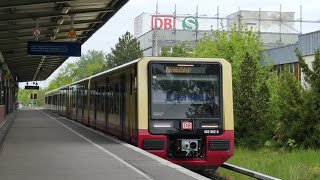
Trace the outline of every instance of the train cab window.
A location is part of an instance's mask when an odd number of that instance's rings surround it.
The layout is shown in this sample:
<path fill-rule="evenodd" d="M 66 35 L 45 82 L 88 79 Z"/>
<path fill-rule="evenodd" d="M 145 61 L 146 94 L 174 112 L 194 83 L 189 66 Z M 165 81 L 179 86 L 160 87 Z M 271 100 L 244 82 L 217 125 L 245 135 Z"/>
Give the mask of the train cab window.
<path fill-rule="evenodd" d="M 221 65 L 217 63 L 203 64 L 196 63 L 192 64 L 188 63 L 187 64 L 165 63 L 151 63 L 149 67 L 150 69 L 149 74 L 151 114 L 151 119 L 197 119 L 220 118 L 221 114 L 221 72 Z"/>

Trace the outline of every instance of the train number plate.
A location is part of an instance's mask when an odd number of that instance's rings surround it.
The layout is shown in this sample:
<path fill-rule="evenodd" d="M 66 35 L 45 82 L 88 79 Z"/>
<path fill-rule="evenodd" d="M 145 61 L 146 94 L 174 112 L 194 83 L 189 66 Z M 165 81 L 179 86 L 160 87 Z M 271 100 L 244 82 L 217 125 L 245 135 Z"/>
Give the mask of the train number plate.
<path fill-rule="evenodd" d="M 181 129 L 184 130 L 192 130 L 193 128 L 193 123 L 189 121 L 185 121 L 181 122 Z"/>

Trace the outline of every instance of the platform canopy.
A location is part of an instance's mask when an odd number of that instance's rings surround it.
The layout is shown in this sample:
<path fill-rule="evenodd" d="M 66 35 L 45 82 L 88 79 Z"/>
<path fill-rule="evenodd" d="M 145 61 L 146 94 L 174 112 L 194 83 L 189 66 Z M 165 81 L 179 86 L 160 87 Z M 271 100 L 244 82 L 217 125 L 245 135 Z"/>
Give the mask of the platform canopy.
<path fill-rule="evenodd" d="M 69 57 L 65 56 L 39 56 L 27 55 L 27 42 L 36 40 L 37 33 L 39 28 L 41 34 L 37 40 L 41 42 L 76 42 L 83 43 L 87 40 L 100 28 L 124 5 L 129 1 L 127 0 L 0 0 L 0 52 L 2 53 L 4 61 L 8 66 L 12 75 L 20 82 L 45 80 Z M 73 26 L 74 31 L 75 30 L 77 37 L 73 39 L 67 36 Z"/>

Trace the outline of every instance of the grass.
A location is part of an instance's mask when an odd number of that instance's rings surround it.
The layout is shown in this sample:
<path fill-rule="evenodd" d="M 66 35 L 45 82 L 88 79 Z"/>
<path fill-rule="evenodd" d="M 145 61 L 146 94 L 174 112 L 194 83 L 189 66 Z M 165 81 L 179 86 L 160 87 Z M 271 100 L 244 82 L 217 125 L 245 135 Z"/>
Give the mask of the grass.
<path fill-rule="evenodd" d="M 230 159 L 226 162 L 228 163 L 252 170 L 260 172 L 264 174 L 286 180 L 315 180 L 320 179 L 320 151 L 312 150 L 296 150 L 292 152 L 280 151 L 271 151 L 264 149 L 256 151 L 253 151 L 241 148 L 237 148 L 235 151 L 235 155 Z M 253 179 L 243 175 L 227 170 L 223 168 L 218 168 L 217 173 L 227 178 L 225 179 L 236 180 L 242 180 Z"/>

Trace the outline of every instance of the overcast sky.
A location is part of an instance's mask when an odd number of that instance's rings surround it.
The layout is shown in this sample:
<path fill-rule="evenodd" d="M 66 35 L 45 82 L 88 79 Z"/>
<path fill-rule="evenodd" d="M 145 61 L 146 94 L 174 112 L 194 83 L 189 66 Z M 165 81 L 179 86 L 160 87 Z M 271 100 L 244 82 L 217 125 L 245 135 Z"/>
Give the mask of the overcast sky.
<path fill-rule="evenodd" d="M 164 14 L 172 14 L 176 3 L 177 14 L 195 14 L 197 4 L 199 10 L 199 14 L 205 14 L 209 16 L 214 16 L 217 12 L 217 6 L 219 6 L 220 16 L 224 17 L 235 12 L 240 8 L 242 10 L 259 10 L 260 7 L 262 11 L 279 11 L 281 3 L 282 7 L 282 11 L 295 12 L 295 19 L 300 18 L 300 5 L 302 5 L 303 20 L 320 20 L 320 14 L 318 8 L 320 4 L 319 0 L 259 0 L 261 1 L 253 0 L 243 0 L 239 1 L 231 0 L 159 0 L 159 13 Z M 121 9 L 98 31 L 84 44 L 82 46 L 82 53 L 92 49 L 105 51 L 105 53 L 109 53 L 111 48 L 117 43 L 119 37 L 127 31 L 131 32 L 133 35 L 134 25 L 134 18 L 144 12 L 147 13 L 155 13 L 156 9 L 156 0 L 131 0 Z M 303 33 L 319 30 L 320 24 L 303 24 Z M 49 82 L 58 72 L 61 67 L 60 67 L 45 81 L 38 83 L 43 87 L 47 86 Z M 77 58 L 69 58 L 64 64 L 68 62 L 73 62 L 77 60 Z M 20 83 L 20 86 L 25 84 Z"/>

